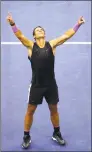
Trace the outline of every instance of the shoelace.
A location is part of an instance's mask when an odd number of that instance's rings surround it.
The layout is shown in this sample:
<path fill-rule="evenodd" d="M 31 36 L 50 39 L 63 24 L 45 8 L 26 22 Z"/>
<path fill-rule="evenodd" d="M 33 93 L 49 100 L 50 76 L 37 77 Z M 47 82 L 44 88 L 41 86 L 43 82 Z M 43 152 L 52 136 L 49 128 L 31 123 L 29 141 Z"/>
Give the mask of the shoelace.
<path fill-rule="evenodd" d="M 60 132 L 56 132 L 58 133 L 56 135 L 63 140 L 62 136 Z"/>
<path fill-rule="evenodd" d="M 31 136 L 24 136 L 24 138 L 23 138 L 25 143 L 27 143 L 29 141 L 30 137 Z"/>

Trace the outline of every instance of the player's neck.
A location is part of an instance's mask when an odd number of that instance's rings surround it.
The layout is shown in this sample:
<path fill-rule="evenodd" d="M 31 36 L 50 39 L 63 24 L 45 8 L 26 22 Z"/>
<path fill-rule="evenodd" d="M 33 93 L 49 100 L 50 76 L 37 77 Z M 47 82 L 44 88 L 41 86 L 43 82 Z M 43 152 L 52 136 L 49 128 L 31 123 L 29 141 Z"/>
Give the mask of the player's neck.
<path fill-rule="evenodd" d="M 36 42 L 39 47 L 42 48 L 45 46 L 45 39 L 43 38 L 39 38 L 41 39 L 36 39 Z"/>

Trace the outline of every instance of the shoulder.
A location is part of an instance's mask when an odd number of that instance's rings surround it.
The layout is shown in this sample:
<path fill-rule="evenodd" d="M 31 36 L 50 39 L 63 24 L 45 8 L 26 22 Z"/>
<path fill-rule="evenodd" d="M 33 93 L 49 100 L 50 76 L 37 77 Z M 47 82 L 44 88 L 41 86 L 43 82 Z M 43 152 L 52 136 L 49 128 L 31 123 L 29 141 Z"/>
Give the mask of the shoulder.
<path fill-rule="evenodd" d="M 51 41 L 46 41 L 46 45 L 50 47 L 52 50 L 53 48 L 53 47 L 51 43 L 49 42 Z"/>
<path fill-rule="evenodd" d="M 52 49 L 53 49 L 53 43 L 51 39 L 48 43 L 49 43 Z"/>
<path fill-rule="evenodd" d="M 33 48 L 34 44 L 34 42 L 30 40 L 29 41 L 29 47 L 31 47 L 31 50 Z"/>
<path fill-rule="evenodd" d="M 52 51 L 53 55 L 55 55 L 56 49 L 53 45 L 52 41 L 48 41 L 48 43 Z"/>

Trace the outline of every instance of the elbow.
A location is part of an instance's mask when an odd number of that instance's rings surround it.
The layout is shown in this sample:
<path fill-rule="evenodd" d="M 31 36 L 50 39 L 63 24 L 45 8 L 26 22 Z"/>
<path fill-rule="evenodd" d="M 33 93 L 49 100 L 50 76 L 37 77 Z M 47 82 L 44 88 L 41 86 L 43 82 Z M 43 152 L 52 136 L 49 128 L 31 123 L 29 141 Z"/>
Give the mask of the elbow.
<path fill-rule="evenodd" d="M 68 35 L 67 36 L 66 40 L 70 39 L 75 33 L 72 33 Z"/>
<path fill-rule="evenodd" d="M 22 42 L 23 41 L 21 36 L 17 36 L 18 39 Z"/>
<path fill-rule="evenodd" d="M 22 42 L 24 41 L 24 38 L 22 34 L 21 33 L 17 33 L 19 34 L 16 34 L 17 38 Z"/>
<path fill-rule="evenodd" d="M 64 42 L 68 40 L 70 37 L 71 36 L 67 34 L 64 40 Z"/>
<path fill-rule="evenodd" d="M 67 40 L 72 37 L 75 33 L 76 32 L 72 29 L 68 30 L 65 34 L 66 36 L 66 40 Z"/>

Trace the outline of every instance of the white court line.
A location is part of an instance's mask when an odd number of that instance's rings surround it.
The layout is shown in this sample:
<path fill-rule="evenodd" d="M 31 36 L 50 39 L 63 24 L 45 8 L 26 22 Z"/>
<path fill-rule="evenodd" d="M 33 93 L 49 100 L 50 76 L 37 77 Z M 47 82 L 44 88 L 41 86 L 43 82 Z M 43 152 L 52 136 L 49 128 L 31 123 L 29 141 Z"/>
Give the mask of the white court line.
<path fill-rule="evenodd" d="M 23 43 L 19 42 L 1 42 L 1 45 L 21 45 Z M 92 42 L 66 42 L 63 44 L 82 44 L 91 45 L 92 43 Z"/>

